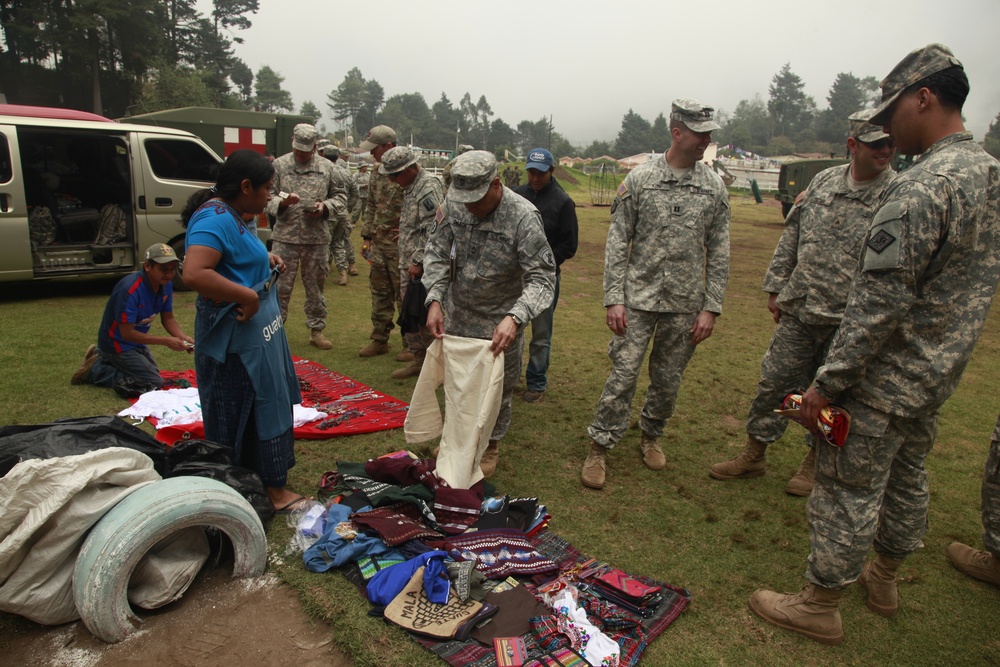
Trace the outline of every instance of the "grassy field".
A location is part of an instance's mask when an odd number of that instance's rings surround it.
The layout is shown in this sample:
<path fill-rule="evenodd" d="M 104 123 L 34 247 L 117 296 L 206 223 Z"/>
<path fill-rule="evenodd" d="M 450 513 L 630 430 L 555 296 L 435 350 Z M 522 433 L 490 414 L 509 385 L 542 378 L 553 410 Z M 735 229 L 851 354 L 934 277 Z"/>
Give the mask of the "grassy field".
<path fill-rule="evenodd" d="M 564 265 L 548 391 L 541 402 L 529 405 L 515 398 L 512 428 L 503 443 L 495 484 L 501 493 L 540 497 L 554 517 L 550 527 L 582 550 L 626 570 L 659 578 L 692 591 L 692 606 L 645 652 L 644 665 L 937 665 L 1000 665 L 1000 591 L 966 578 L 947 565 L 943 548 L 956 539 L 980 546 L 979 491 L 983 463 L 1000 400 L 995 390 L 1000 333 L 996 315 L 991 317 L 960 388 L 942 410 L 936 447 L 929 461 L 932 497 L 926 548 L 902 566 L 901 613 L 891 621 L 868 612 L 857 585 L 848 590 L 841 606 L 847 639 L 841 647 L 827 648 L 764 624 L 747 611 L 747 598 L 758 586 L 791 591 L 801 587 L 809 542 L 803 499 L 786 496 L 782 489 L 804 454 L 802 429 L 795 424 L 769 451 L 768 475 L 754 480 L 724 483 L 708 478 L 709 465 L 737 454 L 745 438 L 743 424 L 773 325 L 759 284 L 781 230 L 780 210 L 772 200 L 756 206 L 746 197 L 733 199 L 731 278 L 714 335 L 700 347 L 690 365 L 664 443 L 669 467 L 658 474 L 643 467 L 638 449 L 639 432 L 633 428 L 609 459 L 607 488 L 599 492 L 582 488 L 578 475 L 589 444 L 585 432 L 610 367 L 602 303 L 602 265 L 609 210 L 589 206 L 585 179 L 567 187 L 580 204 L 580 246 L 577 256 Z M 0 287 L 0 390 L 5 398 L 2 423 L 35 423 L 60 417 L 115 413 L 125 406 L 110 390 L 69 385 L 68 380 L 95 333 L 111 281 Z M 298 558 L 283 556 L 288 531 L 276 522 L 270 531 L 271 568 L 299 591 L 308 612 L 333 624 L 335 641 L 361 666 L 393 667 L 442 664 L 399 631 L 366 615 L 369 606 L 340 574 L 308 574 Z M 362 274 L 347 287 L 327 286 L 330 318 L 327 333 L 336 348 L 325 352 L 309 346 L 302 310 L 302 289 L 297 287 L 287 328 L 292 351 L 406 401 L 415 382 L 389 379 L 397 364 L 390 355 L 364 360 L 356 356 L 370 329 L 366 265 L 361 261 Z M 301 493 L 314 491 L 322 472 L 333 468 L 337 460 L 364 460 L 405 446 L 401 430 L 325 441 L 299 441 L 290 485 Z M 176 296 L 175 315 L 189 332 L 193 330 L 193 296 Z M 158 348 L 155 355 L 165 369 L 185 369 L 192 364 L 186 355 Z M 0 614 L 0 637 L 24 627 L 27 622 Z M 644 398 L 645 376 L 634 403 L 635 417 Z"/>

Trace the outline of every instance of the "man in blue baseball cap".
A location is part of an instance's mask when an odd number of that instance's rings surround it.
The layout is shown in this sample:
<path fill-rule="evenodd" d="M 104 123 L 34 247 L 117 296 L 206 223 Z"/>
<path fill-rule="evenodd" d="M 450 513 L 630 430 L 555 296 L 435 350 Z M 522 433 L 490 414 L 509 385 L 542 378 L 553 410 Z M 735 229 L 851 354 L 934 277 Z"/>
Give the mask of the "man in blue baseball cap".
<path fill-rule="evenodd" d="M 551 305 L 531 321 L 531 339 L 529 347 L 529 359 L 526 372 L 526 390 L 522 397 L 524 401 L 531 403 L 537 402 L 547 389 L 547 371 L 549 366 L 554 312 L 558 301 L 561 264 L 576 254 L 578 240 L 578 223 L 575 211 L 575 204 L 554 178 L 554 158 L 549 150 L 542 148 L 535 148 L 529 152 L 526 167 L 528 182 L 515 188 L 514 192 L 531 202 L 541 213 L 545 235 L 554 255 L 556 264 L 556 277 L 554 297 Z"/>

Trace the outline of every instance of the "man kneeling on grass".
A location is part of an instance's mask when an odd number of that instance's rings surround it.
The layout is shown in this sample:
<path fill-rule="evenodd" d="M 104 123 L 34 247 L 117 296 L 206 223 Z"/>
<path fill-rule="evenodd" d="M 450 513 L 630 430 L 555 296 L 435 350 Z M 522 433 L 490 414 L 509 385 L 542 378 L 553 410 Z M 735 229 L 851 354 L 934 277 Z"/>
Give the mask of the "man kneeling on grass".
<path fill-rule="evenodd" d="M 155 244 L 146 250 L 142 269 L 121 279 L 114 289 L 107 303 L 98 333 L 98 343 L 89 345 L 85 353 L 83 362 L 71 379 L 72 385 L 91 384 L 107 387 L 128 387 L 135 391 L 160 389 L 163 384 L 156 362 L 148 348 L 150 344 L 162 345 L 176 351 L 191 351 L 195 340 L 184 333 L 172 314 L 172 282 L 181 263 L 174 250 L 167 244 Z M 150 327 L 157 313 L 168 336 L 149 335 Z"/>

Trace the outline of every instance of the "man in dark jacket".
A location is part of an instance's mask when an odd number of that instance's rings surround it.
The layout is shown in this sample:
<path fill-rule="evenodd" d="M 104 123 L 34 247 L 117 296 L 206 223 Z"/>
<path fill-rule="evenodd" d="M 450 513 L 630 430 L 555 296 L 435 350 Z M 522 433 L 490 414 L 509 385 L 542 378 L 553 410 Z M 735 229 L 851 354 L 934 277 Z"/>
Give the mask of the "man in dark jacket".
<path fill-rule="evenodd" d="M 574 202 L 554 179 L 554 160 L 552 154 L 544 148 L 536 148 L 529 152 L 526 168 L 528 183 L 517 187 L 514 191 L 536 206 L 542 217 L 545 235 L 554 255 L 556 263 L 556 277 L 554 298 L 550 306 L 531 321 L 531 339 L 529 347 L 529 360 L 526 372 L 526 391 L 522 397 L 526 402 L 533 403 L 539 400 L 547 388 L 547 371 L 549 366 L 554 312 L 558 301 L 560 280 L 560 267 L 563 262 L 576 254 L 578 239 L 578 225 Z"/>

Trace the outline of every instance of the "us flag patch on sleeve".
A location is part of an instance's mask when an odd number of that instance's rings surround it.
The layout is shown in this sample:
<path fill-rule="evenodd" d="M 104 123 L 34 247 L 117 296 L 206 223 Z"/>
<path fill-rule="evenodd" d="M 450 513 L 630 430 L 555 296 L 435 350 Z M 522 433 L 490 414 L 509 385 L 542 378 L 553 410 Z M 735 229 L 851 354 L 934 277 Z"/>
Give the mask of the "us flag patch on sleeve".
<path fill-rule="evenodd" d="M 437 208 L 435 216 L 435 221 L 438 226 L 444 221 L 445 215 L 443 208 L 443 204 Z"/>
<path fill-rule="evenodd" d="M 622 197 L 630 191 L 626 183 L 623 180 L 617 189 L 617 196 Z"/>

